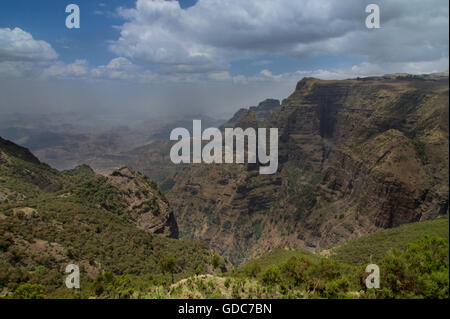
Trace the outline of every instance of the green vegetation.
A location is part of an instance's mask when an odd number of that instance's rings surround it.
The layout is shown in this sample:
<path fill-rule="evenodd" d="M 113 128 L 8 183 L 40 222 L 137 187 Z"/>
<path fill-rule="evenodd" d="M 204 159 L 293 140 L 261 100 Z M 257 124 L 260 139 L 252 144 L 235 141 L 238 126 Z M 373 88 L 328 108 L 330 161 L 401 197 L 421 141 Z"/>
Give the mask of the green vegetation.
<path fill-rule="evenodd" d="M 432 236 L 438 236 L 449 242 L 449 219 L 447 214 L 435 220 L 406 224 L 396 228 L 382 230 L 356 239 L 350 240 L 332 249 L 332 256 L 339 261 L 351 264 L 366 264 L 372 262 L 377 262 L 385 256 L 390 250 L 395 248 L 400 249 L 405 249 L 407 244 L 415 241 L 427 235 Z"/>
<path fill-rule="evenodd" d="M 58 172 L 41 163 L 11 156 L 12 148 L 8 146 L 8 153 L 0 152 L 0 192 L 14 195 L 0 201 L 0 297 L 32 299 L 49 298 L 449 298 L 449 221 L 447 215 L 432 221 L 409 224 L 367 235 L 330 249 L 331 255 L 327 257 L 317 254 L 285 248 L 275 249 L 236 269 L 230 270 L 228 261 L 208 248 L 205 243 L 195 240 L 177 240 L 154 234 L 136 227 L 129 219 L 123 196 L 134 195 L 155 214 L 160 213 L 159 203 L 165 200 L 154 183 L 150 192 L 135 182 L 136 189 L 120 189 L 107 181 L 107 177 L 96 175 L 85 165 L 72 171 Z M 81 273 L 81 290 L 71 290 L 64 287 L 65 266 L 71 263 L 79 264 Z M 367 289 L 365 266 L 369 263 L 376 263 L 380 268 L 380 289 Z M 286 186 L 300 195 L 306 209 L 315 203 L 314 183 L 302 187 Z M 251 230 L 258 239 L 266 225 L 259 215 L 251 224 Z M 245 221 L 243 216 L 233 226 L 229 220 L 222 224 L 216 212 L 209 216 L 228 231 Z"/>
<path fill-rule="evenodd" d="M 0 199 L 0 297 L 26 298 L 105 297 L 136 297 L 131 291 L 144 291 L 154 286 L 166 286 L 177 280 L 194 275 L 197 269 L 206 269 L 210 262 L 212 252 L 205 243 L 195 240 L 180 240 L 168 238 L 139 229 L 129 220 L 123 198 L 129 194 L 108 182 L 107 178 L 96 174 L 87 166 L 81 166 L 69 171 L 59 172 L 39 162 L 30 155 L 23 159 L 14 156 L 14 148 L 10 145 L 6 154 L 0 147 L 0 193 L 12 194 L 10 199 Z M 81 274 L 81 290 L 68 290 L 64 286 L 65 266 L 71 263 L 79 265 Z M 147 203 L 154 214 L 159 214 L 158 198 L 145 189 L 138 188 L 143 200 L 148 197 Z M 153 183 L 152 188 L 159 195 L 157 185 Z M 150 183 L 144 176 L 138 178 Z"/>
<path fill-rule="evenodd" d="M 381 291 L 377 292 L 379 297 L 386 298 L 396 298 L 400 297 L 405 298 L 449 298 L 449 250 L 448 241 L 438 237 L 426 237 L 408 245 L 406 250 L 395 249 L 382 259 L 380 265 L 382 284 Z"/>
<path fill-rule="evenodd" d="M 448 298 L 449 280 L 449 256 L 448 241 L 436 236 L 425 236 L 411 243 L 407 244 L 405 249 L 393 249 L 377 261 L 380 268 L 380 289 L 368 289 L 365 285 L 365 280 L 368 275 L 365 271 L 365 265 L 350 265 L 339 261 L 335 258 L 327 258 L 304 252 L 279 248 L 268 254 L 233 271 L 230 275 L 245 281 L 254 278 L 272 294 L 278 298 L 440 298 Z"/>

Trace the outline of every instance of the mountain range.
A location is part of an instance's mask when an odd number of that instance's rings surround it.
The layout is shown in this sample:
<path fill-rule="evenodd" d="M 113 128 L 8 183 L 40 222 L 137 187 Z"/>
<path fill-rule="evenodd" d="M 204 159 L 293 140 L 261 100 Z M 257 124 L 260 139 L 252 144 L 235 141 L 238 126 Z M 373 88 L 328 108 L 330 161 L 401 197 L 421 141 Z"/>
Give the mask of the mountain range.
<path fill-rule="evenodd" d="M 83 297 L 94 295 L 106 297 L 142 296 L 132 294 L 146 289 L 157 295 L 162 284 L 169 294 L 192 289 L 186 278 L 204 273 L 203 285 L 209 285 L 215 275 L 231 271 L 230 278 L 239 278 L 244 273 L 256 287 L 241 286 L 250 297 L 255 287 L 264 298 L 284 295 L 281 285 L 274 291 L 262 287 L 275 268 L 263 270 L 255 267 L 265 267 L 268 254 L 287 256 L 282 268 L 290 266 L 287 257 L 301 258 L 312 269 L 328 263 L 327 254 L 337 253 L 339 262 L 351 264 L 355 260 L 353 247 L 363 243 L 368 250 L 367 241 L 349 244 L 372 233 L 401 228 L 403 224 L 432 222 L 425 233 L 432 233 L 439 221 L 448 216 L 449 192 L 449 72 L 426 75 L 399 74 L 336 81 L 305 78 L 298 82 L 294 92 L 284 100 L 268 99 L 253 107 L 241 109 L 228 121 L 220 122 L 210 119 L 207 125 L 219 125 L 222 130 L 228 127 L 276 127 L 279 131 L 279 169 L 274 175 L 260 175 L 256 164 L 173 164 L 168 157 L 172 141 L 168 137 L 171 125 L 182 126 L 191 119 L 162 124 L 146 139 L 142 133 L 128 132 L 126 136 L 140 136 L 125 150 L 118 144 L 111 148 L 106 141 L 98 151 L 78 156 L 103 174 L 96 173 L 89 165 L 80 165 L 72 169 L 58 170 L 42 162 L 30 150 L 0 137 L 0 285 L 4 296 L 23 291 L 34 293 L 33 284 L 46 287 L 47 296 L 73 296 L 59 284 L 66 265 L 75 260 L 88 275 L 85 281 L 90 288 Z M 69 156 L 71 146 L 63 140 L 57 145 L 46 144 L 46 154 L 54 149 L 64 149 L 63 159 Z M 226 286 L 226 278 L 220 281 L 219 294 L 232 296 L 235 290 Z M 321 279 L 312 274 L 301 289 L 316 292 L 310 285 Z M 218 290 L 199 290 L 201 297 L 212 297 Z M 350 276 L 349 289 L 356 289 L 358 278 Z M 326 285 L 319 296 L 334 296 Z M 382 260 L 388 249 L 375 250 Z M 354 266 L 338 265 L 345 274 Z M 424 233 L 415 225 L 410 232 Z M 88 140 L 97 139 L 99 135 L 90 133 Z M 67 137 L 79 150 L 81 144 Z M 357 260 L 368 259 L 360 251 Z M 293 297 L 305 296 L 289 290 Z M 26 137 L 21 141 L 32 141 L 32 134 Z"/>

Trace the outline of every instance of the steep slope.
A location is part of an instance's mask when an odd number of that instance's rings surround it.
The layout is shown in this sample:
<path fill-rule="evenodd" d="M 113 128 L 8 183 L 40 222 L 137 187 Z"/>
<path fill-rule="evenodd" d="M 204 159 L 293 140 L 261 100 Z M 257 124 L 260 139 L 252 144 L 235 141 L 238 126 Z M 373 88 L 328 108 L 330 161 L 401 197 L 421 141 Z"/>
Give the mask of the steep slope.
<path fill-rule="evenodd" d="M 398 75 L 338 81 L 328 81 L 306 78 L 299 82 L 294 93 L 277 108 L 273 109 L 263 123 L 267 127 L 279 127 L 279 171 L 273 175 L 259 175 L 256 165 L 187 165 L 172 178 L 173 186 L 167 195 L 176 212 L 182 237 L 201 238 L 237 263 L 260 254 L 272 247 L 283 245 L 311 250 L 327 247 L 347 239 L 386 228 L 396 227 L 405 223 L 433 219 L 448 211 L 448 75 L 437 74 L 420 76 Z M 259 125 L 260 121 L 249 111 L 244 115 L 242 111 L 235 126 L 244 127 Z"/>
<path fill-rule="evenodd" d="M 104 272 L 110 272 L 117 275 L 157 276 L 158 280 L 165 280 L 158 262 L 168 254 L 175 256 L 175 275 L 178 279 L 191 274 L 200 266 L 206 270 L 211 268 L 210 263 L 213 253 L 205 243 L 195 240 L 177 240 L 178 232 L 173 213 L 166 199 L 155 183 L 145 176 L 128 168 L 122 168 L 107 176 L 96 175 L 88 166 L 80 166 L 72 170 L 60 172 L 40 162 L 27 150 L 1 138 L 0 151 L 0 205 L 0 296 L 8 295 L 23 284 L 40 284 L 47 295 L 72 293 L 63 286 L 64 269 L 70 262 L 80 266 L 83 286 L 92 281 L 93 277 Z"/>

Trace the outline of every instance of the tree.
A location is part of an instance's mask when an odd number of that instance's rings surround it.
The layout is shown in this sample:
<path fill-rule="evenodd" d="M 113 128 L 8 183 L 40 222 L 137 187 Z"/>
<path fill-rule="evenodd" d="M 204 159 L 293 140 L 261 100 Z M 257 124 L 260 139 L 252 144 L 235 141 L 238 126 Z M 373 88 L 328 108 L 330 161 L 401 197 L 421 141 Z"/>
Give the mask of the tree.
<path fill-rule="evenodd" d="M 197 276 L 201 274 L 204 270 L 204 269 L 203 265 L 200 265 L 196 268 L 195 273 Z"/>
<path fill-rule="evenodd" d="M 214 269 L 218 268 L 221 264 L 222 262 L 221 258 L 218 254 L 214 254 L 211 258 L 211 263 L 210 261 L 211 265 L 215 268 Z"/>
<path fill-rule="evenodd" d="M 281 276 L 280 269 L 275 265 L 269 265 L 264 271 L 262 275 L 262 280 L 264 284 L 272 286 L 277 284 L 281 282 Z"/>
<path fill-rule="evenodd" d="M 174 281 L 174 275 L 176 268 L 177 263 L 175 258 L 172 253 L 168 253 L 160 259 L 159 264 L 160 270 L 164 273 L 162 274 L 170 273 L 172 277 L 172 284 Z"/>

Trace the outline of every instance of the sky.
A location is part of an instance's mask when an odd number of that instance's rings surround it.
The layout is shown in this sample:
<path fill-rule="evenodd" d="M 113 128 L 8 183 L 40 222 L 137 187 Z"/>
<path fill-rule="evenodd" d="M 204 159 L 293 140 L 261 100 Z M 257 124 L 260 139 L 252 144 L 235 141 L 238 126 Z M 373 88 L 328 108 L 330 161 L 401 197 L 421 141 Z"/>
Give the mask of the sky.
<path fill-rule="evenodd" d="M 418 74 L 444 71 L 449 69 L 449 4 L 447 0 L 395 0 L 383 1 L 345 0 L 185 0 L 175 1 L 153 0 L 52 0 L 2 0 L 0 4 L 0 113 L 10 111 L 37 113 L 72 111 L 94 113 L 135 114 L 139 116 L 156 116 L 173 113 L 190 114 L 200 113 L 216 116 L 227 116 L 240 108 L 254 105 L 266 98 L 285 98 L 294 90 L 296 82 L 307 76 L 325 79 L 341 79 L 402 72 Z M 368 29 L 365 24 L 367 14 L 364 9 L 370 3 L 377 3 L 380 9 L 380 29 Z M 68 29 L 65 24 L 66 16 L 65 8 L 72 2 L 80 7 L 80 29 Z"/>

